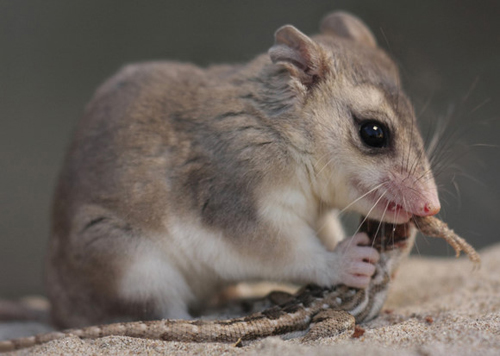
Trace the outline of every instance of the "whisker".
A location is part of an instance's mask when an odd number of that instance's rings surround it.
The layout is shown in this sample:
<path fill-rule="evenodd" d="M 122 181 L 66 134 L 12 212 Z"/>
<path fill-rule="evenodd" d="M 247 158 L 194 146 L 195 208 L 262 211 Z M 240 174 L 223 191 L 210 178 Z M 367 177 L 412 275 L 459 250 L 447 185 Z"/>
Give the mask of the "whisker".
<path fill-rule="evenodd" d="M 405 206 L 405 211 L 408 211 L 406 204 L 406 200 L 404 196 L 403 197 L 403 203 Z M 404 226 L 405 234 L 406 237 L 408 233 L 406 223 Z"/>
<path fill-rule="evenodd" d="M 318 177 L 321 172 L 334 160 L 334 157 L 332 157 L 323 167 L 320 171 L 316 173 L 316 177 Z"/>
<path fill-rule="evenodd" d="M 445 197 L 440 197 L 440 200 L 443 202 L 448 206 L 450 206 L 450 202 L 449 204 L 448 198 L 447 200 Z M 452 195 L 451 192 L 450 195 Z"/>
<path fill-rule="evenodd" d="M 402 195 L 403 204 L 405 211 L 407 211 L 408 213 L 409 209 L 408 211 L 408 206 L 407 202 L 404 195 L 403 197 Z M 398 212 L 399 214 L 399 211 Z"/>
<path fill-rule="evenodd" d="M 481 144 L 478 143 L 470 145 L 472 147 L 480 147 L 495 148 L 499 148 L 500 146 L 500 145 L 492 144 Z"/>
<path fill-rule="evenodd" d="M 420 233 L 420 228 L 417 221 L 413 220 L 412 220 L 415 225 L 416 225 L 418 232 L 422 235 L 424 235 Z"/>
<path fill-rule="evenodd" d="M 386 35 L 382 27 L 379 28 L 379 29 L 382 34 L 383 37 L 385 41 L 390 53 L 391 53 L 391 57 L 397 57 L 392 54 L 394 54 L 391 47 L 387 37 L 386 36 Z"/>
<path fill-rule="evenodd" d="M 435 178 L 439 176 L 447 169 L 454 166 L 457 162 L 461 161 L 468 153 L 467 151 L 463 151 L 459 150 L 461 151 L 450 152 L 446 159 L 442 161 L 441 165 L 439 166 L 434 167 L 434 176 Z M 460 172 L 461 175 L 464 175 L 464 172 Z"/>
<path fill-rule="evenodd" d="M 413 176 L 418 166 L 418 163 L 422 161 L 421 160 L 424 154 L 425 154 L 423 150 L 421 151 L 420 151 L 417 157 L 416 157 L 414 162 L 410 170 L 409 175 L 412 176 Z"/>
<path fill-rule="evenodd" d="M 328 152 L 324 154 L 313 164 L 314 169 L 315 167 L 316 169 L 318 164 L 319 166 L 320 161 L 324 158 L 330 153 Z"/>
<path fill-rule="evenodd" d="M 368 218 L 370 214 L 384 196 L 387 191 L 387 189 L 379 198 L 368 212 L 365 217 L 359 225 L 358 227 L 352 236 L 356 235 L 359 231 L 361 227 L 365 222 Z"/>
<path fill-rule="evenodd" d="M 389 205 L 390 205 L 390 202 L 387 202 L 386 206 L 383 213 L 378 226 L 376 232 L 374 236 L 376 237 L 377 236 L 382 225 L 383 221 L 384 218 Z M 375 242 L 375 239 L 373 239 L 372 244 L 372 248 Z M 387 192 L 387 191 L 388 190 L 384 191 Z M 383 245 L 382 247 L 384 247 Z"/>
<path fill-rule="evenodd" d="M 452 183 L 455 189 L 457 194 L 458 207 L 460 210 L 461 206 L 461 195 L 459 187 L 457 181 L 455 180 L 456 176 L 457 175 L 454 175 L 452 181 Z"/>
<path fill-rule="evenodd" d="M 434 93 L 431 93 L 431 94 L 423 106 L 420 110 L 421 111 L 417 114 L 417 118 L 418 117 L 422 116 L 430 105 L 430 104 L 432 100 L 432 96 L 433 98 Z"/>
<path fill-rule="evenodd" d="M 481 186 L 487 188 L 491 188 L 483 181 L 482 181 L 476 177 L 473 176 L 467 173 L 463 172 L 462 171 L 461 176 L 462 176 L 469 179 L 475 183 L 481 185 Z"/>
<path fill-rule="evenodd" d="M 476 86 L 479 81 L 479 76 L 480 75 L 476 76 L 469 89 L 462 99 L 462 103 L 466 102 L 467 100 L 470 96 L 476 87 Z"/>
<path fill-rule="evenodd" d="M 473 113 L 491 101 L 491 98 L 488 98 L 483 101 L 483 102 L 478 105 L 473 109 L 468 113 L 471 114 Z"/>
<path fill-rule="evenodd" d="M 465 94 L 461 99 L 458 105 L 449 107 L 447 114 L 439 120 L 437 120 L 438 125 L 433 139 L 427 148 L 428 155 L 430 159 L 431 166 L 437 171 L 436 167 L 443 171 L 448 168 L 449 162 L 448 158 L 454 159 L 454 155 L 458 155 L 456 150 L 450 150 L 451 147 L 457 143 L 456 139 L 462 137 L 469 130 L 472 125 L 476 126 L 478 122 L 473 122 L 469 119 L 465 124 L 457 125 L 450 125 L 450 123 L 462 117 L 462 113 L 469 115 L 475 112 L 491 101 L 491 98 L 487 98 L 471 110 L 467 112 L 465 106 L 467 102 L 476 88 L 479 81 L 479 76 L 476 76 Z M 468 148 L 473 147 L 479 147 L 484 146 L 480 144 L 478 145 L 468 145 Z M 489 145 L 484 145 L 486 147 Z"/>
<path fill-rule="evenodd" d="M 374 191 L 378 189 L 384 185 L 388 183 L 388 181 L 384 181 L 370 190 L 366 193 L 359 197 L 349 204 L 339 212 L 339 215 L 343 213 L 350 207 L 354 204 L 368 195 Z"/>
<path fill-rule="evenodd" d="M 459 129 L 456 125 L 450 128 L 450 124 L 452 120 L 455 116 L 455 110 L 454 106 L 450 106 L 447 111 L 446 115 L 438 120 L 435 134 L 431 143 L 428 149 L 428 153 L 431 158 L 431 165 L 437 159 L 438 159 L 442 152 L 451 146 L 451 140 L 457 136 L 459 132 Z"/>
<path fill-rule="evenodd" d="M 407 171 L 408 171 L 411 149 L 411 148 L 413 145 L 414 130 L 415 124 L 415 120 L 412 120 L 412 122 L 410 134 L 410 143 L 408 147 L 408 153 L 406 161 L 406 167 L 405 167 Z"/>
<path fill-rule="evenodd" d="M 386 184 L 388 183 L 388 181 L 384 181 L 367 192 L 353 201 L 344 208 L 338 212 L 337 216 L 341 216 L 341 214 L 345 213 L 347 209 L 357 202 L 365 197 L 374 191 L 380 188 Z M 327 221 L 326 221 L 316 230 L 316 234 L 317 234 L 322 231 L 325 226 L 327 225 Z"/>
<path fill-rule="evenodd" d="M 416 221 L 413 221 L 417 228 L 417 233 L 421 236 L 422 236 L 425 243 L 429 246 L 430 244 L 429 240 L 426 235 L 422 234 L 420 231 L 420 227 Z M 419 253 L 420 256 L 420 252 L 417 245 L 417 239 L 415 239 L 415 247 L 417 248 L 417 252 Z"/>
<path fill-rule="evenodd" d="M 417 256 L 421 256 L 421 253 L 418 246 L 418 241 L 416 238 L 414 244 L 417 254 L 419 255 Z"/>

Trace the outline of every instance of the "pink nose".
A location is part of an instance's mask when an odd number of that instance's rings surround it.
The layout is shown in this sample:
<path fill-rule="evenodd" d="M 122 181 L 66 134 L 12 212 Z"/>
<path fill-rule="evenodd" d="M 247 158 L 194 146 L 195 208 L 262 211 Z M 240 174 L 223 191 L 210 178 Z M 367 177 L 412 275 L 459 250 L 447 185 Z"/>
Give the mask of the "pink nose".
<path fill-rule="evenodd" d="M 428 202 L 424 204 L 420 207 L 417 207 L 416 211 L 414 213 L 415 215 L 420 216 L 431 216 L 435 215 L 439 212 L 441 208 L 440 204 L 438 200 L 434 201 L 436 202 Z"/>

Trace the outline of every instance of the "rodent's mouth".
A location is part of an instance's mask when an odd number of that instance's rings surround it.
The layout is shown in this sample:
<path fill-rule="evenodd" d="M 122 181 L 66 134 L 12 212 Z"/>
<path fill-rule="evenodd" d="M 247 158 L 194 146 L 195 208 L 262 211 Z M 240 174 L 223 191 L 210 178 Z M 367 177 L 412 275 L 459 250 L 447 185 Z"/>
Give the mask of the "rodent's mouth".
<path fill-rule="evenodd" d="M 408 222 L 413 215 L 413 214 L 409 212 L 400 204 L 398 202 L 386 197 L 387 191 L 384 194 L 380 193 L 378 189 L 374 189 L 371 193 L 365 194 L 371 190 L 366 188 L 361 184 L 356 184 L 356 191 L 361 192 L 361 196 L 366 195 L 360 200 L 364 202 L 360 205 L 367 211 L 361 212 L 365 215 L 369 216 L 370 218 L 391 223 L 395 223 L 400 224 Z"/>
<path fill-rule="evenodd" d="M 401 205 L 382 196 L 377 198 L 370 198 L 374 205 L 373 211 L 377 210 L 377 212 L 382 214 L 380 220 L 387 221 L 400 224 L 401 223 L 406 223 L 411 218 L 413 214 L 405 210 Z"/>
<path fill-rule="evenodd" d="M 413 215 L 418 216 L 431 216 L 437 214 L 440 209 L 439 199 L 434 184 L 423 185 L 420 181 L 405 183 L 405 178 L 396 177 L 392 179 L 385 179 L 379 184 L 369 189 L 362 183 L 356 185 L 358 192 L 368 192 L 361 196 L 363 203 L 361 206 L 369 210 L 371 217 L 388 222 L 401 223 L 407 222 Z"/>

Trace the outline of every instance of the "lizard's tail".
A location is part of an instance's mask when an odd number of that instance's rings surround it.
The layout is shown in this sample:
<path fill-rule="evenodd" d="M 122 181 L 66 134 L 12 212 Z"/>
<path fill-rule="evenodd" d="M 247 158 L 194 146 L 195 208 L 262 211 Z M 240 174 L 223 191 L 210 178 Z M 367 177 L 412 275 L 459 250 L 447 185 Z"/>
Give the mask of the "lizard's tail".
<path fill-rule="evenodd" d="M 15 339 L 3 341 L 0 341 L 0 352 L 5 352 L 17 350 L 48 342 L 51 341 L 63 338 L 68 336 L 68 334 L 61 332 L 51 332 L 49 333 L 41 334 L 33 336 Z"/>

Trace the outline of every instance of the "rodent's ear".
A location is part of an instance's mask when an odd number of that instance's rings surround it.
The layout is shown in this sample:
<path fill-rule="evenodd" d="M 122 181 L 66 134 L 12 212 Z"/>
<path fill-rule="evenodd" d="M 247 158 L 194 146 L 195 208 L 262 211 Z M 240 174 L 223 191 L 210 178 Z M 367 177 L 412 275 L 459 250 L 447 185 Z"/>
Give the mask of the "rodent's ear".
<path fill-rule="evenodd" d="M 377 47 L 376 39 L 368 27 L 357 17 L 345 12 L 335 12 L 328 15 L 321 21 L 320 28 L 321 33 L 346 38 L 366 45 L 372 47 Z"/>
<path fill-rule="evenodd" d="M 289 25 L 285 25 L 277 30 L 275 34 L 275 44 L 269 49 L 268 53 L 273 63 L 283 63 L 292 75 L 298 78 L 304 85 L 309 86 L 317 81 L 323 74 L 325 67 L 324 55 L 319 45 L 307 36 L 293 26 Z"/>

